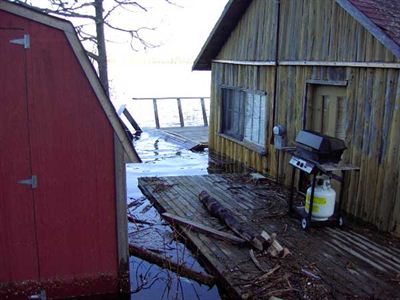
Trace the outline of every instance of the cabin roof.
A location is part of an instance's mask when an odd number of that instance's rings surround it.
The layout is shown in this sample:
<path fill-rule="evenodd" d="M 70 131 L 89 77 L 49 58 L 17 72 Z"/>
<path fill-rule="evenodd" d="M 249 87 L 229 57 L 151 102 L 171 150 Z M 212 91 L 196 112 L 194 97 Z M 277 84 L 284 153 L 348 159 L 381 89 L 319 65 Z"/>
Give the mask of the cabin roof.
<path fill-rule="evenodd" d="M 349 0 L 356 8 L 366 16 L 398 45 L 400 45 L 400 21 L 399 17 L 400 11 L 400 2 L 391 0 Z"/>
<path fill-rule="evenodd" d="M 398 18 L 400 11 L 400 2 L 391 0 L 334 0 L 361 24 L 376 38 L 397 57 L 400 58 L 400 18 Z M 227 4 L 222 14 L 217 22 L 197 57 L 193 65 L 193 70 L 210 70 L 212 61 L 218 54 L 250 4 L 253 0 L 230 0 Z"/>
<path fill-rule="evenodd" d="M 120 141 L 130 161 L 135 162 L 140 162 L 140 158 L 134 148 L 132 143 L 128 138 L 124 130 L 121 122 L 114 108 L 101 83 L 99 78 L 82 45 L 71 22 L 64 19 L 49 15 L 40 11 L 41 10 L 22 4 L 17 4 L 2 0 L 0 0 L 0 10 L 37 22 L 56 29 L 64 31 L 65 35 L 81 66 L 107 117 L 117 137 Z"/>

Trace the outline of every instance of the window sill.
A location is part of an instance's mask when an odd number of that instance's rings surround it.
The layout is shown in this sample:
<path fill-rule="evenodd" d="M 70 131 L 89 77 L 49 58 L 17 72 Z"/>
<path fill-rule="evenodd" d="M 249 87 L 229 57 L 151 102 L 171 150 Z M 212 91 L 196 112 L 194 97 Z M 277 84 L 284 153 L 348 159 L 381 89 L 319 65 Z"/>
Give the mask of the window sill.
<path fill-rule="evenodd" d="M 250 142 L 245 141 L 241 141 L 234 138 L 228 135 L 222 133 L 218 133 L 217 135 L 230 141 L 238 144 L 249 149 L 250 150 L 257 152 L 258 154 L 262 156 L 266 156 L 267 154 L 267 152 L 265 148 L 263 147 Z"/>

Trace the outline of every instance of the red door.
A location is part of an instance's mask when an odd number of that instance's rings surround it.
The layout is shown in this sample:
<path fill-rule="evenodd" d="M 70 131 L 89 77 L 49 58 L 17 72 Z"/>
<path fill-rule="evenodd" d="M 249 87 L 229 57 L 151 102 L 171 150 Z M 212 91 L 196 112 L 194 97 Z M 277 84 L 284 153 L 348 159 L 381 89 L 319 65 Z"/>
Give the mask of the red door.
<path fill-rule="evenodd" d="M 32 185 L 17 183 L 22 180 L 30 179 L 32 175 L 31 169 L 29 121 L 26 82 L 26 61 L 25 50 L 23 46 L 10 42 L 11 40 L 23 38 L 25 32 L 21 30 L 8 30 L 0 29 L 0 89 L 1 93 L 0 104 L 0 192 L 0 282 L 12 282 L 16 283 L 23 280 L 35 280 L 39 279 L 38 262 L 38 255 L 35 226 L 35 216 L 33 192 Z"/>

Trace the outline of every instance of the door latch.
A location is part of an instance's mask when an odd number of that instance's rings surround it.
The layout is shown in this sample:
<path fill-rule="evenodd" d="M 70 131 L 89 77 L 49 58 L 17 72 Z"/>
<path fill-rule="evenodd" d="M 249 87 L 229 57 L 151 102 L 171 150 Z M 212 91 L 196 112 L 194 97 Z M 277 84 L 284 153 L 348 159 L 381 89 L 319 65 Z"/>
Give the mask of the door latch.
<path fill-rule="evenodd" d="M 36 175 L 31 175 L 33 176 L 29 179 L 21 180 L 17 182 L 18 184 L 29 185 L 30 185 L 32 189 L 36 189 L 38 186 L 38 180 Z"/>

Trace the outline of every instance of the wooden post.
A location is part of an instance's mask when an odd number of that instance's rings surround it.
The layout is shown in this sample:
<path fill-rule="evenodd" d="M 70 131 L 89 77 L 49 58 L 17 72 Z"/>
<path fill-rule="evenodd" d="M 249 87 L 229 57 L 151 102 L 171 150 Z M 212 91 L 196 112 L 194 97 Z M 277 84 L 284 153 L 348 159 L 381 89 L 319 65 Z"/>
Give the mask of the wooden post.
<path fill-rule="evenodd" d="M 184 127 L 184 121 L 183 116 L 181 103 L 181 99 L 179 98 L 177 98 L 178 111 L 179 115 L 180 125 L 182 127 Z"/>
<path fill-rule="evenodd" d="M 203 118 L 204 126 L 208 126 L 208 123 L 206 111 L 204 98 L 200 98 L 200 101 L 202 110 L 202 114 Z"/>
<path fill-rule="evenodd" d="M 156 98 L 153 98 L 153 104 L 154 112 L 155 120 L 156 128 L 159 129 L 160 127 L 159 117 L 158 115 L 157 100 Z"/>

